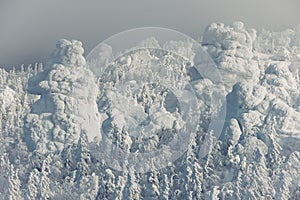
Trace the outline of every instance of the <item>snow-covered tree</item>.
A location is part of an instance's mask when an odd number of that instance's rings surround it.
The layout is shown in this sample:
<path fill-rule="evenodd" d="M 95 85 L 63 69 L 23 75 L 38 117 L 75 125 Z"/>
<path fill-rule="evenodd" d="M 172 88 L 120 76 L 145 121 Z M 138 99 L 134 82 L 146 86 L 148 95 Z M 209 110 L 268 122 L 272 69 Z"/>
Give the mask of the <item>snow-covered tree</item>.
<path fill-rule="evenodd" d="M 9 186 L 8 193 L 6 197 L 6 199 L 12 200 L 16 200 L 18 199 L 22 200 L 23 199 L 23 195 L 21 189 L 21 183 L 18 174 L 19 169 L 15 170 L 12 164 L 11 167 L 9 178 Z"/>
<path fill-rule="evenodd" d="M 123 196 L 130 199 L 142 199 L 142 190 L 140 185 L 139 178 L 136 173 L 133 172 L 135 171 L 129 171 L 126 184 L 123 192 Z"/>
<path fill-rule="evenodd" d="M 201 44 L 216 65 L 225 84 L 217 84 L 194 69 L 196 61 L 207 64 L 203 56 L 194 52 L 195 48 L 190 41 L 170 41 L 162 44 L 152 37 L 140 42 L 136 47 L 150 47 L 128 52 L 113 62 L 114 49 L 107 45 L 102 45 L 100 52 L 100 61 L 94 60 L 90 66 L 86 65 L 81 42 L 77 41 L 60 40 L 47 65 L 37 64 L 9 70 L 0 69 L 0 199 L 172 199 L 300 199 L 300 159 L 299 155 L 300 105 L 299 59 L 300 51 L 296 38 L 299 31 L 289 29 L 277 32 L 252 30 L 240 22 L 236 22 L 228 26 L 221 23 L 212 23 L 205 31 Z M 181 136 L 178 145 L 188 140 L 189 144 L 184 153 L 166 167 L 159 162 L 144 162 L 138 163 L 146 173 L 124 167 L 124 171 L 118 171 L 112 167 L 112 160 L 118 160 L 114 154 L 105 154 L 106 150 L 119 150 L 124 155 L 118 164 L 126 164 L 127 156 L 152 152 L 165 146 L 179 136 L 180 128 L 189 122 L 182 114 L 185 103 L 176 99 L 175 92 L 186 91 L 190 84 L 196 99 L 195 107 L 190 108 L 189 113 L 200 111 L 196 127 L 190 138 Z M 224 127 L 218 139 L 209 129 L 212 114 L 218 109 L 213 107 L 210 101 L 212 90 L 227 96 L 227 110 Z M 101 66 L 111 64 L 104 72 Z M 171 157 L 171 151 L 161 153 Z M 154 62 L 157 71 L 150 69 Z M 151 168 L 156 166 L 164 167 L 158 170 Z M 165 47 L 166 51 L 155 50 Z"/>
<path fill-rule="evenodd" d="M 148 172 L 146 178 L 145 184 L 143 189 L 144 199 L 156 199 L 160 196 L 159 185 L 158 175 L 156 171 L 152 171 L 154 172 Z"/>

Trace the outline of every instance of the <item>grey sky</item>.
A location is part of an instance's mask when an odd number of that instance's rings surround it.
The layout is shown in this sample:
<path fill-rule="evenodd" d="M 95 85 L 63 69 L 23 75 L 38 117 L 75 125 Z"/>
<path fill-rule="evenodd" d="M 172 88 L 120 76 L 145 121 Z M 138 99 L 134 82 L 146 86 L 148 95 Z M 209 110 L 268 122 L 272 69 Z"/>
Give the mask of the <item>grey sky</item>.
<path fill-rule="evenodd" d="M 300 0 L 196 0 L 107 0 L 97 0 L 93 1 L 75 0 L 24 0 L 19 1 L 11 0 L 0 0 L 0 66 L 4 67 L 8 67 L 12 65 L 18 66 L 22 63 L 26 64 L 45 61 L 55 46 L 56 41 L 61 38 L 72 39 L 77 39 L 83 41 L 86 50 L 86 54 L 101 41 L 112 35 L 127 29 L 148 26 L 155 26 L 169 28 L 182 32 L 196 39 L 201 35 L 207 25 L 213 22 L 223 22 L 229 24 L 237 20 L 243 21 L 247 27 L 255 28 L 259 29 L 264 28 L 272 30 L 282 30 L 286 28 L 293 28 L 296 24 L 300 22 Z"/>

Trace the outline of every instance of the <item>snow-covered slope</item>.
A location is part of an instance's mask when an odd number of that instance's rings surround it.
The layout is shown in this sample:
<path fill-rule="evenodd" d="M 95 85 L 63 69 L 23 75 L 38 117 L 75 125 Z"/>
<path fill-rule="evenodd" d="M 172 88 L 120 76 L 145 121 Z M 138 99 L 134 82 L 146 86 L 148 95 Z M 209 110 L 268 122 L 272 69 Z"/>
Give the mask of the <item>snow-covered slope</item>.
<path fill-rule="evenodd" d="M 211 199 L 300 199 L 300 75 L 300 49 L 297 31 L 290 29 L 281 32 L 259 31 L 247 28 L 242 22 L 236 22 L 229 26 L 219 23 L 214 23 L 208 26 L 201 42 L 204 50 L 210 55 L 222 77 L 224 85 L 209 80 L 196 73 L 193 67 L 201 58 L 197 57 L 190 42 L 184 41 L 169 42 L 162 46 L 170 52 L 159 50 L 160 44 L 153 37 L 143 41 L 138 45 L 149 49 L 129 51 L 118 59 L 104 72 L 95 68 L 90 68 L 86 63 L 81 42 L 64 40 L 58 42 L 49 62 L 45 67 L 37 65 L 8 72 L 0 68 L 0 199 Z M 226 97 L 227 103 L 225 123 L 219 138 L 208 132 L 208 124 L 217 108 L 211 108 L 207 102 L 213 89 Z M 178 144 L 184 146 L 188 142 L 185 151 L 177 157 L 174 162 L 147 164 L 146 153 L 157 149 L 166 155 L 167 145 L 173 138 L 177 138 Z M 144 153 L 145 157 L 127 157 L 122 160 L 141 159 L 139 165 L 149 167 L 143 173 L 124 161 L 125 168 L 113 162 L 116 152 L 107 154 L 107 150 L 113 146 L 120 148 L 125 156 L 131 154 Z M 103 45 L 100 57 L 101 63 L 105 66 L 111 57 L 112 47 Z M 194 133 L 189 135 L 190 139 L 183 137 L 186 124 L 191 124 L 194 119 L 197 124 Z M 145 63 L 154 65 L 158 68 L 149 69 Z M 177 99 L 172 97 L 181 95 L 186 98 Z M 132 77 L 138 77 L 136 82 L 130 81 Z M 193 92 L 195 99 L 188 97 Z M 161 166 L 154 170 L 150 166 Z M 190 58 L 194 58 L 193 62 L 187 62 Z M 184 87 L 187 82 L 190 88 Z M 101 154 L 104 149 L 107 155 Z M 204 147 L 206 154 L 202 155 Z M 144 129 L 133 128 L 139 126 Z"/>

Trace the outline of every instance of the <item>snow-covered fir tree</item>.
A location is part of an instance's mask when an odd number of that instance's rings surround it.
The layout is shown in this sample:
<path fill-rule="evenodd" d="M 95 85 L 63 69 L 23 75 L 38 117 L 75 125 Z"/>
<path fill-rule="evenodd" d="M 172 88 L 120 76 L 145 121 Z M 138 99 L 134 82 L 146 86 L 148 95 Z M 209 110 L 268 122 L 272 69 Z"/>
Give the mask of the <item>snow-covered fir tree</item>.
<path fill-rule="evenodd" d="M 37 64 L 8 71 L 0 68 L 0 199 L 151 199 L 300 199 L 300 90 L 299 63 L 300 59 L 299 33 L 291 28 L 277 33 L 266 30 L 258 31 L 248 28 L 242 22 L 236 22 L 229 26 L 221 23 L 214 23 L 208 26 L 199 44 L 212 59 L 222 75 L 224 85 L 219 85 L 192 72 L 193 62 L 187 63 L 186 59 L 195 57 L 190 41 L 168 42 L 163 46 L 170 53 L 153 51 L 161 45 L 153 37 L 138 45 L 147 45 L 153 48 L 140 50 L 131 51 L 115 62 L 107 71 L 107 76 L 95 78 L 100 74 L 101 69 L 90 69 L 83 56 L 84 50 L 80 41 L 59 40 L 48 64 Z M 146 70 L 138 73 L 129 70 L 148 62 L 160 62 L 166 65 L 164 82 L 171 82 L 170 86 L 180 91 L 185 90 L 184 83 L 189 83 L 196 97 L 197 103 L 193 109 L 201 112 L 194 132 L 187 148 L 175 161 L 158 170 L 151 170 L 157 163 L 140 163 L 150 169 L 142 174 L 133 167 L 114 169 L 108 160 L 115 161 L 114 157 L 100 157 L 106 148 L 119 149 L 122 154 L 127 156 L 132 153 L 146 153 L 162 148 L 179 134 L 178 128 L 183 124 L 185 119 L 179 117 L 181 112 L 179 104 L 183 102 L 172 101 L 172 93 L 162 86 L 140 83 L 137 88 L 131 87 L 133 83 L 127 83 L 117 89 L 129 76 L 143 77 L 145 81 L 159 75 Z M 212 88 L 227 97 L 227 111 L 225 121 L 220 137 L 216 138 L 209 130 L 210 117 L 214 110 L 208 102 Z M 102 46 L 101 55 L 102 63 L 107 63 L 111 56 L 111 46 Z M 139 123 L 155 128 L 132 133 L 130 127 Z M 183 57 L 176 57 L 171 52 L 178 52 Z M 144 118 L 137 123 L 136 118 Z"/>

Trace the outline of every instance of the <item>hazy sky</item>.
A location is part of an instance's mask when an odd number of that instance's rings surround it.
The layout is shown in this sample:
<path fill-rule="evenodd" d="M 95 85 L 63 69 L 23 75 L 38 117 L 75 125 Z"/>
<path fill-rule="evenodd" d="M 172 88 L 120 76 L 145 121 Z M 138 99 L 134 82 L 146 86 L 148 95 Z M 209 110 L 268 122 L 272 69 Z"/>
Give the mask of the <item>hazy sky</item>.
<path fill-rule="evenodd" d="M 230 25 L 235 20 L 243 21 L 247 27 L 255 28 L 259 29 L 264 28 L 272 30 L 282 30 L 286 28 L 292 28 L 300 22 L 300 0 L 294 0 L 185 0 L 97 0 L 93 1 L 75 0 L 0 0 L 0 66 L 4 67 L 8 67 L 12 65 L 18 66 L 22 63 L 26 64 L 45 61 L 55 46 L 56 41 L 61 38 L 72 39 L 77 39 L 83 41 L 86 51 L 86 55 L 96 45 L 108 37 L 121 31 L 133 28 L 148 26 L 155 26 L 169 28 L 182 32 L 196 39 L 202 34 L 206 26 L 212 22 L 223 22 Z"/>

